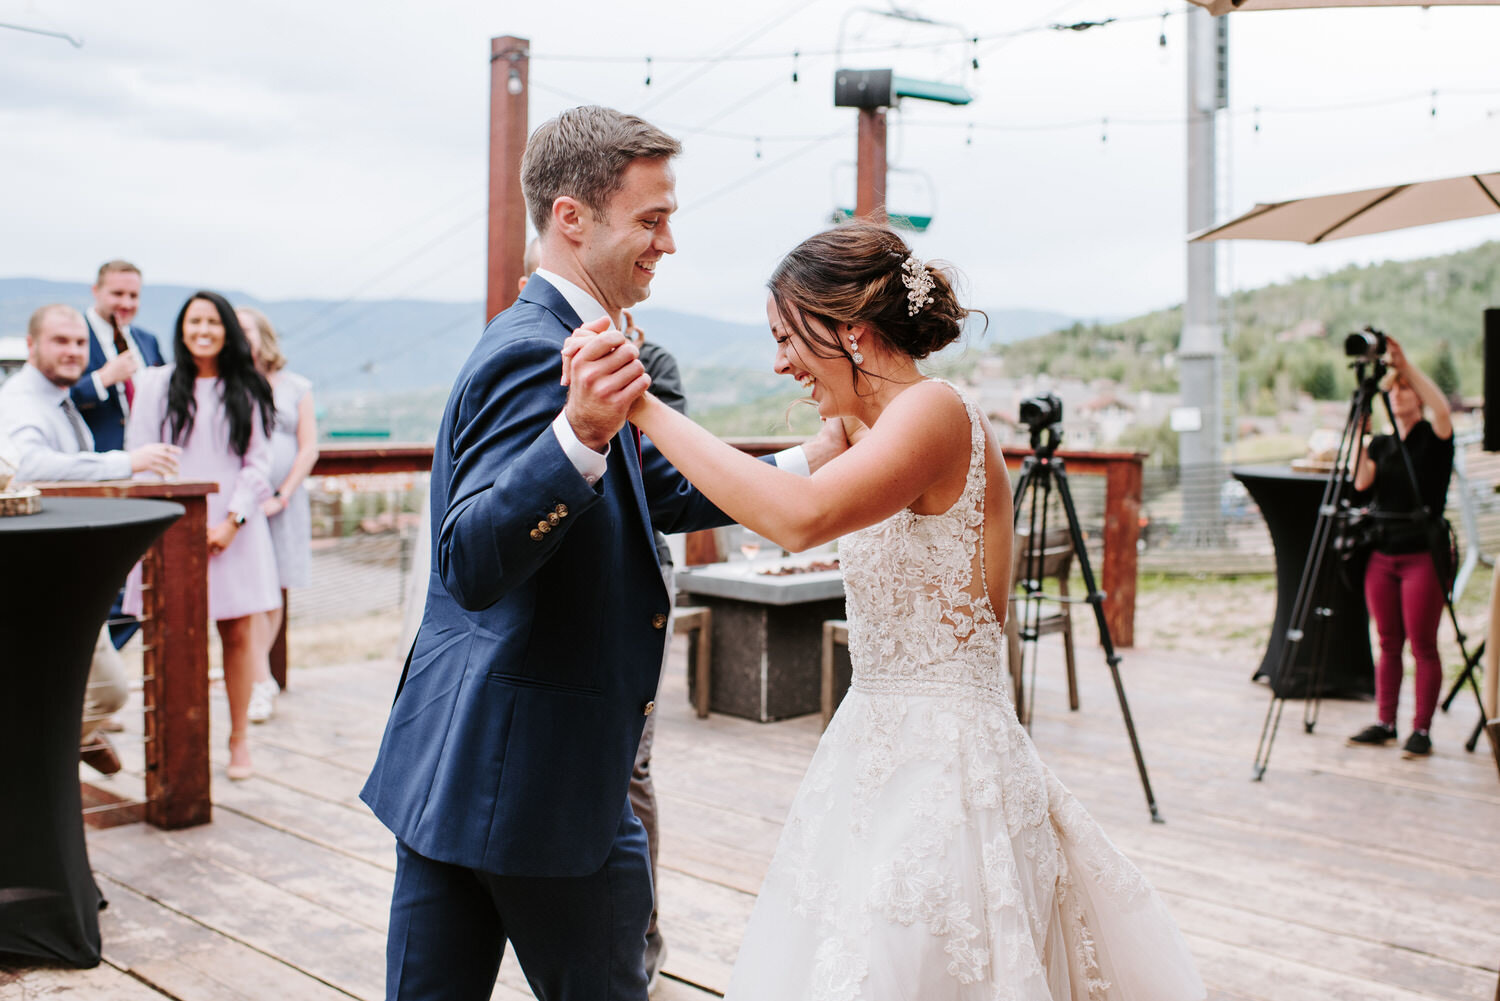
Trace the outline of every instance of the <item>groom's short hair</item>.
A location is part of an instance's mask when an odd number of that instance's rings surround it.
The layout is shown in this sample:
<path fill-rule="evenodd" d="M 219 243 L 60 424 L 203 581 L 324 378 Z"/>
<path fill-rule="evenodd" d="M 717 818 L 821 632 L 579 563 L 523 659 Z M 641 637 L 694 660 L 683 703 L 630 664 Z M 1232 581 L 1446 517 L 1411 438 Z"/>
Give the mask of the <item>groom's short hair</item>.
<path fill-rule="evenodd" d="M 600 106 L 580 106 L 565 111 L 539 126 L 530 136 L 522 158 L 521 177 L 523 191 L 537 234 L 544 234 L 550 224 L 553 202 L 562 195 L 576 198 L 602 219 L 609 198 L 622 187 L 624 171 L 634 159 L 668 159 L 681 153 L 681 142 L 639 117 Z"/>

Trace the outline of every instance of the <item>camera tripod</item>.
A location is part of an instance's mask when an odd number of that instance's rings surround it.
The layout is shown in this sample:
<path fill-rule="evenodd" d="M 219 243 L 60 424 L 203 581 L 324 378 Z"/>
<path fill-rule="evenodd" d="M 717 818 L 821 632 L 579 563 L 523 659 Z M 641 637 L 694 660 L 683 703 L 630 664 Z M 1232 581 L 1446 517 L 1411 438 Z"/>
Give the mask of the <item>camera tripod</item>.
<path fill-rule="evenodd" d="M 1013 527 L 1020 527 L 1023 509 L 1028 512 L 1028 534 L 1020 581 L 1026 594 L 1017 601 L 1021 612 L 1019 632 L 1023 645 L 1019 672 L 1024 678 L 1026 661 L 1030 661 L 1033 682 L 1036 674 L 1036 644 L 1039 634 L 1041 603 L 1045 600 L 1068 600 L 1042 594 L 1041 583 L 1051 496 L 1054 484 L 1063 507 L 1073 550 L 1076 554 L 1087 595 L 1085 599 L 1093 608 L 1099 632 L 1152 821 L 1164 824 L 1155 801 L 1118 667 L 1121 657 L 1116 653 L 1103 608 L 1104 595 L 1096 586 L 1062 459 L 1054 454 L 1062 433 L 1055 424 L 1031 426 L 1032 455 L 1024 458 L 1014 490 Z M 1026 687 L 1029 699 L 1035 691 L 1034 682 Z"/>
<path fill-rule="evenodd" d="M 1381 348 L 1359 356 L 1352 362 L 1357 384 L 1320 505 L 1308 555 L 1270 678 L 1272 692 L 1255 757 L 1252 781 L 1264 779 L 1286 699 L 1282 693 L 1293 674 L 1297 651 L 1311 633 L 1318 650 L 1306 679 L 1303 725 L 1306 733 L 1314 732 L 1320 711 L 1323 667 L 1328 657 L 1328 622 L 1333 613 L 1326 593 L 1333 582 L 1327 571 L 1327 557 L 1340 527 L 1351 524 L 1355 513 L 1350 501 L 1356 468 L 1364 454 L 1364 431 L 1377 396 L 1383 403 L 1388 416 L 1392 415 L 1389 394 L 1378 387 L 1387 367 L 1380 359 L 1385 337 L 1370 330 Z M 1418 478 L 1404 439 L 1398 433 L 1394 438 L 1413 497 L 1421 498 Z M 1472 663 L 1465 648 L 1466 637 L 1460 628 L 1448 584 L 1444 582 L 1444 602 L 1466 664 Z M 1422 527 L 1435 515 L 1420 505 L 1412 515 L 1412 522 Z M 1437 569 L 1438 565 L 1435 546 L 1431 554 Z M 1477 699 L 1480 692 L 1469 674 Z"/>

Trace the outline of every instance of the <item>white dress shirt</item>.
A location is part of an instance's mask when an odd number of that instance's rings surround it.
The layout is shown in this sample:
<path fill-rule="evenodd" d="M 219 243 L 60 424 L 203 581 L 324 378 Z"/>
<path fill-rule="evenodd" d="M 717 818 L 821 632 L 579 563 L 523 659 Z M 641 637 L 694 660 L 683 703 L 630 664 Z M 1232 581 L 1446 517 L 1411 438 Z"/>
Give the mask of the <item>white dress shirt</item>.
<path fill-rule="evenodd" d="M 560 412 L 551 426 L 564 452 L 588 484 L 592 485 L 605 473 L 608 450 L 601 454 L 583 444 L 577 437 L 564 412 Z M 611 319 L 610 329 L 615 329 L 616 319 L 588 293 L 571 281 L 545 269 L 537 268 L 533 275 L 543 279 L 559 293 L 585 324 L 604 315 Z M 811 475 L 803 446 L 796 446 L 774 454 L 773 459 L 779 468 L 801 475 Z"/>
<path fill-rule="evenodd" d="M 8 436 L 20 454 L 20 466 L 15 478 L 19 481 L 93 481 L 131 478 L 131 457 L 124 451 L 94 452 L 92 437 L 77 410 L 67 411 L 72 405 L 68 389 L 54 384 L 29 362 L 0 387 L 0 435 Z"/>
<path fill-rule="evenodd" d="M 107 362 L 117 356 L 118 352 L 115 346 L 113 336 L 113 326 L 99 314 L 95 307 L 89 307 L 84 316 L 95 338 L 99 343 Z M 120 328 L 129 350 L 135 357 L 139 366 L 144 369 L 147 365 L 128 324 Z M 97 369 L 88 375 L 100 400 L 107 398 L 107 388 L 103 385 Z M 122 390 L 120 401 L 122 410 L 128 419 L 129 404 Z"/>

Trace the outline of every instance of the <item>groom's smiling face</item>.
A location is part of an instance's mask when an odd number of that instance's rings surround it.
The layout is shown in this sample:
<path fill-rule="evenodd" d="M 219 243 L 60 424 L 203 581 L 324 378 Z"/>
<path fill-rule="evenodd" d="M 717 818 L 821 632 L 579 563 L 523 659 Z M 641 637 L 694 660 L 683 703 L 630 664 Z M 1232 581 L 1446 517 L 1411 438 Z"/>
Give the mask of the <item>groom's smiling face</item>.
<path fill-rule="evenodd" d="M 586 238 L 579 252 L 580 263 L 603 299 L 602 305 L 612 310 L 627 308 L 647 298 L 658 262 L 676 249 L 668 219 L 676 210 L 675 176 L 667 159 L 639 159 L 631 162 L 624 171 L 622 187 L 612 195 L 603 213 L 590 219 Z"/>

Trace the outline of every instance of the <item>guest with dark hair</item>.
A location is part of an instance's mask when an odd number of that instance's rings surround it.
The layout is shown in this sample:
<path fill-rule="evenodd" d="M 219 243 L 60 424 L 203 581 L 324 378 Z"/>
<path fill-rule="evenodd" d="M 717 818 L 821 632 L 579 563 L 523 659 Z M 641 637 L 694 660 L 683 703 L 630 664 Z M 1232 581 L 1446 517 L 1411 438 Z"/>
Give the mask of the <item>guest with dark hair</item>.
<path fill-rule="evenodd" d="M 271 385 L 276 411 L 276 423 L 271 435 L 271 473 L 272 496 L 261 504 L 270 527 L 283 603 L 261 619 L 263 649 L 269 650 L 280 630 L 287 589 L 309 586 L 311 517 L 305 482 L 319 456 L 315 409 L 310 380 L 288 369 L 275 329 L 262 311 L 242 306 L 235 312 L 250 344 L 258 369 Z M 270 674 L 268 662 L 259 662 L 247 717 L 253 723 L 265 722 L 272 715 L 279 687 Z"/>
<path fill-rule="evenodd" d="M 260 505 L 272 496 L 270 434 L 274 426 L 275 406 L 271 387 L 255 367 L 251 348 L 231 305 L 218 293 L 199 291 L 187 301 L 176 320 L 173 364 L 141 373 L 126 435 L 127 448 L 163 440 L 181 446 L 180 468 L 183 478 L 216 481 L 220 491 L 208 495 L 209 610 L 220 635 L 231 720 L 229 778 L 246 779 L 253 773 L 247 738 L 247 712 L 257 664 L 265 659 L 255 618 L 280 606 L 281 598 L 271 534 Z M 140 606 L 139 569 L 127 587 L 126 610 L 138 613 Z"/>
<path fill-rule="evenodd" d="M 1403 647 L 1409 641 L 1416 666 L 1413 729 L 1403 747 L 1403 757 L 1422 757 L 1431 754 L 1430 726 L 1442 684 L 1442 666 L 1437 647 L 1437 634 L 1450 581 L 1441 580 L 1433 560 L 1427 525 L 1442 517 L 1455 457 L 1450 407 L 1440 388 L 1408 358 L 1395 338 L 1387 338 L 1390 368 L 1382 387 L 1388 391 L 1395 433 L 1373 437 L 1355 472 L 1355 490 L 1373 490 L 1371 511 L 1381 529 L 1364 575 L 1366 603 L 1378 629 L 1380 652 L 1376 675 L 1377 721 L 1348 739 L 1352 745 L 1381 746 L 1397 740 L 1396 718 L 1403 675 Z M 1417 477 L 1418 490 L 1414 493 L 1402 446 Z"/>

